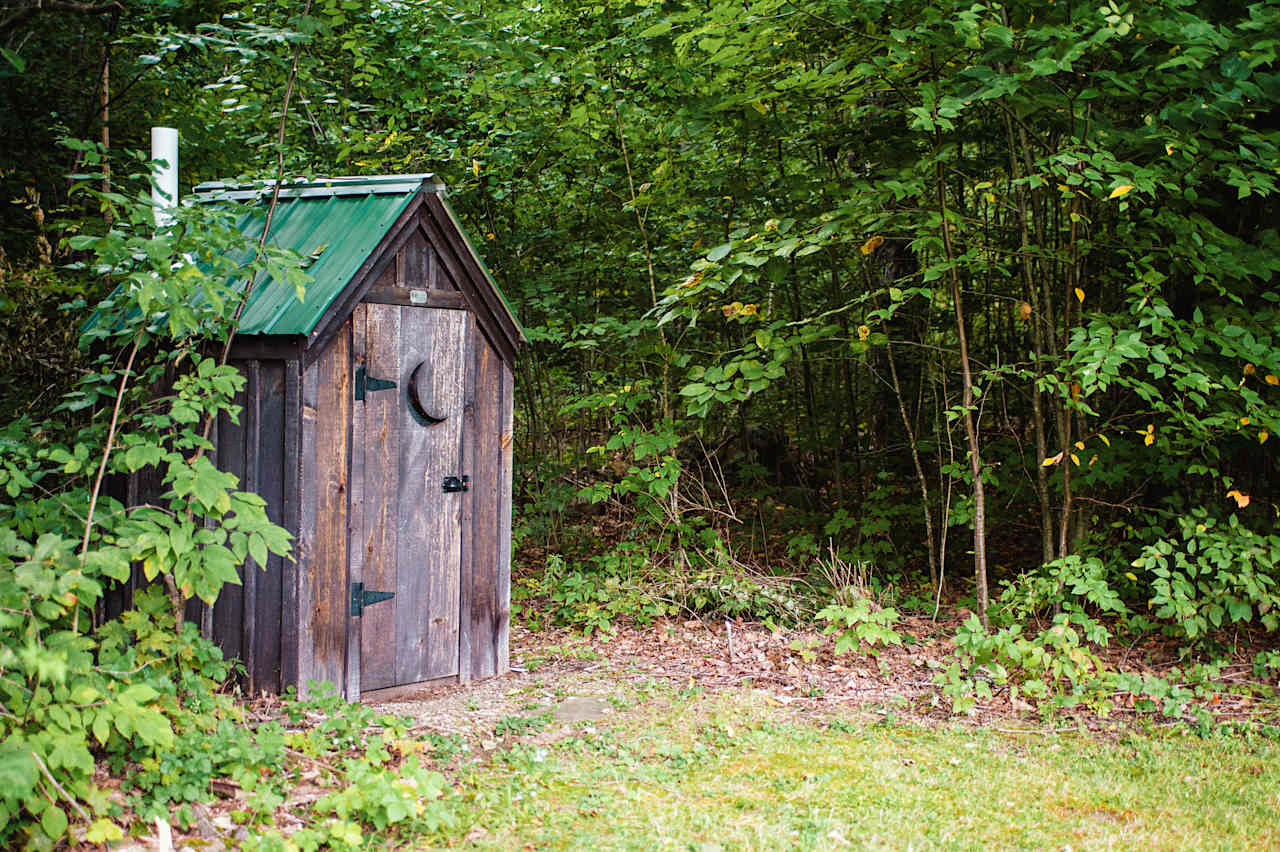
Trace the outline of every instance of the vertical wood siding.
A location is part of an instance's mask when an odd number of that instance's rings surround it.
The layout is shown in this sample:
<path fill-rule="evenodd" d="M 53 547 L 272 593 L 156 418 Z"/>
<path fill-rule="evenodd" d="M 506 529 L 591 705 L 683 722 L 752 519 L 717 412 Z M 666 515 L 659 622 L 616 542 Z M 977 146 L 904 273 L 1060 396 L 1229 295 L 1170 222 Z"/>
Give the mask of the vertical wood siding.
<path fill-rule="evenodd" d="M 369 590 L 395 591 L 397 587 L 396 565 L 397 557 L 400 460 L 400 422 L 396 397 L 388 391 L 366 394 L 364 422 L 364 530 L 357 545 L 363 547 L 363 581 Z M 362 689 L 375 689 L 396 683 L 396 614 L 405 599 L 398 597 L 368 608 L 359 621 L 362 640 L 360 660 Z M 398 379 L 398 347 L 371 345 L 373 341 L 399 340 L 400 309 L 370 304 L 366 309 L 365 343 L 368 375 L 379 378 Z"/>
<path fill-rule="evenodd" d="M 299 679 L 304 688 L 308 680 L 331 683 L 337 689 L 344 687 L 348 593 L 347 549 L 348 543 L 347 488 L 352 390 L 350 363 L 351 340 L 349 324 L 303 374 L 303 474 L 301 484 L 302 521 L 299 596 Z"/>
<path fill-rule="evenodd" d="M 471 535 L 471 588 L 470 635 L 471 655 L 470 676 L 474 678 L 491 676 L 499 671 L 499 643 L 506 617 L 498 587 L 500 572 L 500 490 L 503 484 L 500 437 L 504 421 L 502 393 L 502 360 L 482 335 L 475 335 L 472 355 L 475 381 L 472 489 L 473 497 Z"/>
<path fill-rule="evenodd" d="M 475 491 L 446 493 L 441 489 L 444 476 L 461 476 L 462 414 L 466 372 L 465 341 L 466 315 L 458 311 L 380 306 L 384 310 L 401 312 L 400 360 L 402 385 L 408 389 L 411 372 L 421 363 L 424 395 L 446 420 L 430 426 L 415 423 L 403 408 L 400 464 L 402 469 L 398 498 L 400 532 L 397 549 L 399 576 L 397 594 L 414 601 L 425 601 L 428 607 L 418 617 L 397 619 L 397 683 L 410 683 L 457 674 L 459 619 L 460 515 L 463 504 L 475 499 Z"/>

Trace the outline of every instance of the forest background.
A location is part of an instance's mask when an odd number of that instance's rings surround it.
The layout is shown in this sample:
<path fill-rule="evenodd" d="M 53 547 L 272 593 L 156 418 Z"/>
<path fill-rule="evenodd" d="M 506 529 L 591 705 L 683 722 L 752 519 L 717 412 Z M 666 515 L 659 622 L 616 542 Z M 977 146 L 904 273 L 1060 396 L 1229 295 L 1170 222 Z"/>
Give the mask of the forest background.
<path fill-rule="evenodd" d="M 849 647 L 895 641 L 901 612 L 962 614 L 956 664 L 940 677 L 959 710 L 996 680 L 1015 680 L 1029 697 L 1169 693 L 1142 681 L 1097 683 L 1101 650 L 1117 637 L 1168 636 L 1190 661 L 1248 650 L 1260 676 L 1280 667 L 1274 644 L 1280 596 L 1276 431 L 1280 430 L 1279 64 L 1280 4 L 1178 0 L 983 4 L 812 0 L 568 3 L 309 0 L 301 4 L 125 0 L 12 6 L 0 13 L 0 270 L 0 407 L 14 416 L 1 435 L 2 529 L 6 707 L 20 733 L 37 698 L 54 703 L 70 669 L 147 724 L 173 721 L 161 699 L 102 668 L 102 647 L 137 660 L 137 639 L 168 631 L 210 678 L 219 671 L 176 615 L 187 597 L 210 598 L 250 555 L 289 547 L 255 502 L 203 461 L 201 418 L 229 405 L 236 379 L 205 353 L 235 325 L 237 297 L 213 271 L 188 282 L 172 259 L 224 247 L 235 238 L 188 206 L 170 238 L 150 235 L 144 148 L 152 124 L 180 129 L 182 191 L 205 179 L 436 172 L 532 341 L 517 365 L 517 602 L 526 618 L 595 630 L 682 613 L 831 626 Z M 103 583 L 141 559 L 169 594 L 128 627 L 135 648 L 90 617 Z M 105 473 L 164 464 L 177 501 L 168 515 L 133 515 L 98 494 Z M 79 340 L 83 319 L 123 279 L 140 283 L 109 340 Z M 150 372 L 194 365 L 189 386 L 163 411 L 139 392 Z M 253 269 L 305 283 L 305 261 L 261 249 Z M 89 712 L 66 726 L 84 731 L 84 753 L 113 746 Z M 217 294 L 205 315 L 184 315 L 192 286 Z M 84 775 L 84 758 L 47 754 L 52 770 Z"/>

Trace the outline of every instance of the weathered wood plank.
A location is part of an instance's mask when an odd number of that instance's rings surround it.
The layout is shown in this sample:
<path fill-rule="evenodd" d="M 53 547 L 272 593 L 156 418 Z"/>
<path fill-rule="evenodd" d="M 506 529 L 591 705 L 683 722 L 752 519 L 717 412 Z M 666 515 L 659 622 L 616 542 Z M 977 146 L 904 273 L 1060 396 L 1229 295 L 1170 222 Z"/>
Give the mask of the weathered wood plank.
<path fill-rule="evenodd" d="M 467 372 L 467 334 L 470 315 L 456 312 L 419 309 L 415 312 L 431 316 L 435 328 L 431 358 L 435 366 L 434 377 L 437 405 L 450 416 L 446 423 L 430 428 L 440 430 L 435 458 L 428 469 L 427 487 L 445 499 L 447 509 L 441 513 L 439 531 L 443 541 L 430 583 L 430 609 L 431 623 L 428 676 L 438 677 L 457 673 L 460 618 L 461 517 L 463 510 L 473 499 L 471 491 L 444 494 L 439 482 L 444 475 L 463 475 L 463 419 Z"/>
<path fill-rule="evenodd" d="M 259 396 L 257 438 L 257 492 L 266 502 L 266 513 L 271 522 L 287 527 L 284 509 L 285 470 L 287 421 L 285 413 L 286 403 L 286 363 L 279 361 L 263 361 L 259 367 Z M 256 572 L 256 601 L 253 643 L 255 661 L 253 684 L 255 689 L 278 692 L 282 689 L 281 666 L 282 636 L 286 620 L 282 611 L 283 578 L 286 559 L 271 553 L 264 570 Z"/>
<path fill-rule="evenodd" d="M 365 309 L 366 327 L 364 335 L 366 365 L 369 376 L 397 381 L 397 389 L 368 393 L 363 404 L 364 501 L 363 530 L 355 546 L 361 550 L 361 570 L 366 590 L 397 591 L 396 563 L 399 504 L 401 406 L 399 399 L 403 391 L 399 365 L 400 307 L 370 304 Z M 360 688 L 362 692 L 395 684 L 395 628 L 397 611 L 405 602 L 397 597 L 366 609 L 361 619 Z"/>
<path fill-rule="evenodd" d="M 425 681 L 393 686 L 369 692 L 362 693 L 360 700 L 371 703 L 378 703 L 394 701 L 404 699 L 430 688 L 458 683 L 460 678 L 452 675 Z"/>
<path fill-rule="evenodd" d="M 365 556 L 365 442 L 364 437 L 367 402 L 353 401 L 351 420 L 348 534 L 350 545 L 348 561 L 349 582 L 354 584 L 364 581 L 363 565 Z M 348 700 L 355 700 L 361 695 L 361 618 L 356 618 L 348 603 L 347 622 L 347 664 L 345 694 Z M 351 319 L 352 355 L 352 370 L 367 365 L 366 339 L 367 305 L 357 305 Z"/>
<path fill-rule="evenodd" d="M 298 565 L 298 689 L 300 694 L 307 694 L 307 680 L 316 679 L 319 673 L 315 650 L 316 614 L 316 576 L 321 555 L 317 547 L 317 528 L 320 498 L 317 443 L 319 435 L 318 418 L 318 398 L 322 365 L 319 361 L 305 368 L 302 378 L 301 443 L 300 451 L 302 463 L 299 483 L 300 523 Z"/>
<path fill-rule="evenodd" d="M 258 493 L 260 489 L 261 394 L 262 396 L 260 363 L 254 359 L 241 367 L 241 372 L 246 375 L 245 396 L 241 417 L 245 440 L 244 471 L 240 478 L 242 489 Z M 257 625 L 257 599 L 258 581 L 262 568 L 249 556 L 241 570 L 243 589 L 241 658 L 245 667 L 249 695 L 255 694 L 258 688 L 256 635 Z"/>
<path fill-rule="evenodd" d="M 443 288 L 449 287 L 450 282 L 441 273 L 438 252 L 428 242 L 427 251 L 427 264 L 426 285 L 428 290 L 442 293 L 450 291 Z M 425 231 L 422 232 L 425 240 Z"/>
<path fill-rule="evenodd" d="M 404 272 L 403 285 L 409 288 L 426 290 L 429 286 L 429 255 L 431 251 L 423 232 L 420 228 L 415 227 L 399 253 L 404 261 Z"/>
<path fill-rule="evenodd" d="M 474 529 L 474 497 L 463 501 L 460 521 L 461 537 L 459 576 L 459 615 L 458 678 L 461 683 L 472 678 L 472 621 L 471 616 L 474 579 L 473 575 L 475 540 Z M 467 368 L 464 383 L 462 442 L 462 471 L 469 474 L 475 468 L 476 425 L 475 418 L 475 383 L 476 377 L 474 348 L 479 337 L 474 316 L 467 314 L 464 349 Z"/>
<path fill-rule="evenodd" d="M 465 374 L 465 313 L 401 308 L 400 374 L 405 386 L 420 363 L 430 368 L 419 380 L 430 384 L 423 390 L 437 411 L 448 414 L 444 422 L 427 426 L 416 423 L 407 405 L 402 408 L 400 465 L 407 475 L 401 477 L 398 503 L 401 507 L 397 548 L 398 579 L 397 594 L 423 608 L 418 616 L 397 618 L 396 683 L 408 683 L 456 674 L 458 637 L 458 569 L 461 545 L 460 511 L 468 492 L 443 493 L 443 477 L 461 474 L 462 403 Z"/>
<path fill-rule="evenodd" d="M 365 302 L 416 307 L 426 307 L 450 310 L 470 310 L 470 303 L 463 293 L 455 291 L 429 290 L 424 294 L 411 292 L 409 288 L 397 288 L 393 286 L 385 286 L 380 283 L 368 291 Z"/>
<path fill-rule="evenodd" d="M 281 687 L 302 686 L 300 653 L 303 624 L 300 605 L 300 583 L 305 563 L 302 522 L 303 506 L 301 487 L 304 464 L 303 449 L 306 444 L 304 432 L 304 385 L 301 359 L 286 361 L 284 365 L 284 386 L 281 523 L 294 537 L 293 559 L 281 563 L 280 638 L 280 669 Z"/>
<path fill-rule="evenodd" d="M 505 674 L 509 668 L 510 594 L 512 545 L 512 524 L 514 379 L 514 375 L 510 365 L 503 363 L 501 367 L 501 428 L 498 441 L 500 471 L 499 478 L 498 534 L 497 538 L 498 558 L 496 587 L 497 597 L 497 628 L 495 640 L 497 652 L 496 675 Z"/>
<path fill-rule="evenodd" d="M 498 435 L 502 427 L 501 396 L 501 361 L 496 351 L 478 334 L 474 350 L 476 378 L 475 382 L 476 440 L 472 475 L 474 500 L 473 512 L 472 593 L 471 612 L 472 678 L 492 676 L 497 669 L 498 592 L 498 493 L 500 482 Z"/>
<path fill-rule="evenodd" d="M 348 588 L 347 557 L 348 553 L 347 494 L 349 451 L 348 445 L 352 394 L 350 359 L 351 340 L 349 328 L 331 339 L 327 350 L 308 373 L 316 372 L 317 385 L 315 413 L 315 478 L 309 483 L 304 481 L 303 487 L 316 493 L 312 558 L 305 586 L 309 589 L 309 636 L 312 649 L 312 678 L 330 683 L 340 690 L 344 687 Z"/>

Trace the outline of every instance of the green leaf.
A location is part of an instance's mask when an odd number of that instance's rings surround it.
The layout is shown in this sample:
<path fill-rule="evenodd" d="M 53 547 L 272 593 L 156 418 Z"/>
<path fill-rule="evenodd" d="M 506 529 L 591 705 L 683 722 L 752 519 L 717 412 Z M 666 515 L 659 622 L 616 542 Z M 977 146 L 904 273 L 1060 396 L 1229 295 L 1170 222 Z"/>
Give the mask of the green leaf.
<path fill-rule="evenodd" d="M 723 259 L 729 254 L 732 249 L 732 243 L 723 243 L 710 250 L 707 254 L 707 259 L 713 262 L 717 262 Z"/>
<path fill-rule="evenodd" d="M 146 704 L 154 700 L 159 696 L 159 692 L 152 687 L 146 684 L 134 684 L 123 691 L 119 696 L 119 699 L 140 705 Z"/>
<path fill-rule="evenodd" d="M 4 798 L 21 800 L 34 790 L 39 773 L 38 765 L 29 748 L 20 738 L 19 734 L 10 734 L 0 745 L 0 787 L 4 792 Z"/>
<path fill-rule="evenodd" d="M 164 748 L 171 747 L 173 740 L 173 732 L 168 720 L 159 711 L 145 709 L 135 715 L 134 722 L 134 728 L 138 736 L 148 745 Z"/>
<path fill-rule="evenodd" d="M 665 34 L 671 30 L 673 26 L 669 20 L 664 20 L 654 24 L 639 33 L 640 38 L 650 38 Z"/>
<path fill-rule="evenodd" d="M 68 824 L 68 820 L 64 811 L 56 805 L 52 805 L 45 810 L 41 818 L 41 826 L 47 836 L 56 840 L 65 834 Z"/>
<path fill-rule="evenodd" d="M 266 543 L 259 534 L 255 533 L 248 538 L 248 544 L 249 554 L 257 565 L 261 568 L 265 568 L 267 564 L 268 554 Z"/>
<path fill-rule="evenodd" d="M 125 834 L 121 827 L 109 819 L 101 818 L 93 822 L 86 832 L 85 838 L 89 843 L 107 844 L 122 840 Z"/>
<path fill-rule="evenodd" d="M 131 447 L 125 452 L 125 464 L 130 472 L 135 472 L 145 466 L 157 463 L 163 459 L 164 451 L 162 447 L 150 444 L 139 444 Z"/>

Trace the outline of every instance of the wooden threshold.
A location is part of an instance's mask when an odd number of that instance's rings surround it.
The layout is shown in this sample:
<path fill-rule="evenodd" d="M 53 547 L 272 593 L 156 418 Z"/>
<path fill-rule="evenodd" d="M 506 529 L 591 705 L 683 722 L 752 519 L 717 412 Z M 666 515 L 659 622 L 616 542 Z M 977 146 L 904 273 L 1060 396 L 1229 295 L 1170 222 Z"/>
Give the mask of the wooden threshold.
<path fill-rule="evenodd" d="M 460 683 L 457 675 L 450 675 L 444 677 L 361 692 L 359 700 L 363 703 L 377 703 L 397 700 L 409 697 L 416 693 L 435 686 L 448 685 Z"/>

